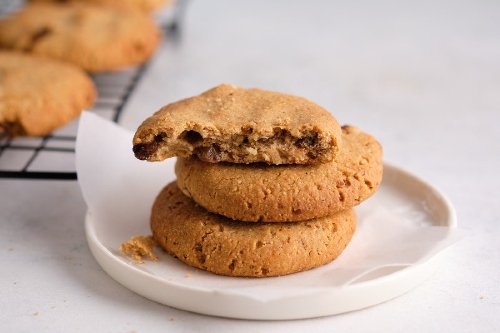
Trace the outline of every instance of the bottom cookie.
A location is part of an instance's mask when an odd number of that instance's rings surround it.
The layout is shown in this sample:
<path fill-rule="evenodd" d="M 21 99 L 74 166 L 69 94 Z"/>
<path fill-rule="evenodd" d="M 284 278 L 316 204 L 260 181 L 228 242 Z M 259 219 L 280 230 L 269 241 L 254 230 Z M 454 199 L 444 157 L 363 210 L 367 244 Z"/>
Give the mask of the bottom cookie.
<path fill-rule="evenodd" d="M 329 263 L 338 257 L 349 243 L 356 228 L 356 214 L 352 208 L 340 212 L 328 217 L 299 222 L 275 223 L 252 223 L 235 221 L 207 211 L 182 193 L 175 182 L 171 182 L 159 193 L 153 205 L 151 219 L 151 228 L 154 238 L 164 250 L 188 265 L 220 275 L 250 277 L 265 277 L 285 275 L 310 269 Z"/>

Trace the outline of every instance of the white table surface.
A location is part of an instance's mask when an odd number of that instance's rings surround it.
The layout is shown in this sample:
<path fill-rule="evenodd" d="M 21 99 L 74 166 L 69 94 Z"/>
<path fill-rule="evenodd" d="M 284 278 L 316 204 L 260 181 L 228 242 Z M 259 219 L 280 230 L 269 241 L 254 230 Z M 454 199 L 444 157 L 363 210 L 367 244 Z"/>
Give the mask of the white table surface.
<path fill-rule="evenodd" d="M 84 226 L 85 205 L 77 182 L 0 179 L 0 330 L 7 332 L 288 332 L 491 332 L 500 330 L 500 207 L 499 203 L 500 126 L 500 1 L 424 1 L 403 3 L 399 1 L 266 1 L 192 0 L 187 8 L 182 37 L 178 43 L 166 42 L 153 60 L 146 76 L 140 83 L 125 110 L 123 125 L 132 129 L 149 114 L 164 104 L 199 93 L 222 82 L 280 91 L 304 96 L 331 110 L 340 122 L 355 125 L 377 137 L 384 147 L 385 160 L 403 167 L 429 181 L 446 193 L 456 208 L 459 227 L 467 231 L 467 237 L 450 248 L 445 262 L 433 276 L 417 288 L 391 301 L 366 309 L 340 315 L 315 319 L 273 322 L 236 320 L 210 317 L 182 311 L 152 302 L 124 288 L 107 275 L 92 257 L 85 239 Z"/>

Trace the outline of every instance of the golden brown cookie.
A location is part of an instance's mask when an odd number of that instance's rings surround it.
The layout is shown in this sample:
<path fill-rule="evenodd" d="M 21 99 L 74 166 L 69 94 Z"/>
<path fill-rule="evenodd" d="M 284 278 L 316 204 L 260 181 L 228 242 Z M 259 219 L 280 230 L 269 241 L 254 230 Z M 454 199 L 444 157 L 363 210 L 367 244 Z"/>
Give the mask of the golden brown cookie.
<path fill-rule="evenodd" d="M 174 182 L 166 186 L 159 194 L 152 208 L 151 227 L 155 240 L 169 253 L 188 265 L 217 274 L 232 276 L 263 277 L 284 275 L 311 269 L 328 263 L 338 257 L 350 241 L 356 227 L 356 216 L 353 209 L 346 210 L 329 217 L 302 222 L 288 223 L 247 223 L 230 220 L 219 215 L 208 212 L 182 193 Z"/>
<path fill-rule="evenodd" d="M 314 103 L 300 97 L 255 89 L 244 89 L 231 85 L 222 84 L 197 96 L 167 105 L 143 122 L 136 132 L 133 141 L 133 150 L 138 159 L 152 161 L 160 161 L 173 156 L 187 157 L 196 154 L 200 159 L 210 162 L 223 162 L 246 163 L 263 162 L 269 164 L 316 164 L 331 161 L 337 155 L 341 141 L 341 130 L 335 118 L 326 110 Z"/>
<path fill-rule="evenodd" d="M 223 163 L 213 164 L 204 162 L 195 157 L 185 158 L 178 158 L 175 168 L 178 185 L 184 193 L 209 211 L 237 220 L 253 222 L 277 222 L 298 221 L 327 216 L 344 209 L 357 205 L 372 195 L 380 185 L 383 173 L 382 148 L 375 138 L 351 126 L 343 126 L 342 148 L 336 160 L 330 163 L 315 165 L 287 165 L 271 166 L 263 164 L 255 164 L 247 165 L 231 163 Z"/>
<path fill-rule="evenodd" d="M 96 98 L 96 90 L 90 77 L 81 69 L 73 65 L 49 59 L 21 53 L 5 51 L 0 51 L 0 136 L 5 135 L 12 137 L 19 136 L 40 136 L 45 135 L 75 118 L 85 109 L 92 106 Z"/>
<path fill-rule="evenodd" d="M 86 4 L 68 2 L 70 3 L 31 3 L 24 7 L 18 12 L 7 17 L 0 21 L 0 47 L 44 56 L 73 63 L 90 72 L 112 71 L 145 62 L 155 51 L 161 39 L 160 31 L 156 24 L 148 14 L 137 11 L 120 10 Z"/>
<path fill-rule="evenodd" d="M 132 10 L 140 10 L 146 12 L 150 12 L 156 10 L 173 2 L 173 0 L 29 0 L 32 2 L 56 2 L 60 3 L 72 1 L 77 2 L 94 4 L 95 5 Z"/>

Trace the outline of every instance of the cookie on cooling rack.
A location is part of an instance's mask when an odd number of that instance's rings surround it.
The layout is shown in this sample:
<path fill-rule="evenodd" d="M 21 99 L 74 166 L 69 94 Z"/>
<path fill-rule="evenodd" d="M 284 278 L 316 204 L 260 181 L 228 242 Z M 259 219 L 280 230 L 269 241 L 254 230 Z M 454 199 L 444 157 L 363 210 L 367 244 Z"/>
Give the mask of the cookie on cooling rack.
<path fill-rule="evenodd" d="M 41 55 L 73 63 L 90 72 L 114 71 L 129 66 L 143 63 L 153 54 L 160 42 L 161 36 L 160 29 L 148 14 L 138 11 L 121 10 L 74 2 L 55 3 L 30 3 L 15 13 L 5 18 L 0 21 L 0 48 L 4 48 Z"/>
<path fill-rule="evenodd" d="M 152 208 L 151 227 L 154 239 L 169 253 L 188 265 L 217 274 L 231 276 L 262 277 L 285 275 L 310 269 L 329 263 L 338 257 L 349 243 L 356 229 L 356 216 L 353 209 L 348 209 L 328 217 L 301 222 L 289 223 L 247 223 L 231 220 L 216 214 L 211 213 L 199 206 L 191 199 L 185 196 L 174 182 L 166 186 L 159 194 Z"/>
<path fill-rule="evenodd" d="M 96 90 L 92 80 L 84 71 L 74 65 L 36 56 L 16 52 L 0 51 L 0 136 L 14 137 L 19 136 L 43 136 L 62 126 L 78 116 L 83 110 L 92 106 L 96 98 Z"/>
<path fill-rule="evenodd" d="M 271 164 L 316 164 L 332 161 L 338 153 L 341 142 L 341 129 L 337 121 L 328 111 L 305 98 L 257 89 L 244 89 L 232 85 L 222 84 L 199 95 L 167 105 L 143 122 L 136 131 L 133 141 L 133 150 L 138 159 L 152 161 L 160 161 L 173 156 L 186 157 L 196 154 L 202 161 L 213 162 L 251 163 L 260 162 Z"/>
<path fill-rule="evenodd" d="M 115 8 L 120 8 L 132 10 L 140 10 L 146 12 L 150 12 L 161 8 L 169 5 L 175 1 L 171 0 L 29 0 L 32 2 L 67 2 L 71 1 L 78 2 L 95 4 L 96 5 L 107 6 Z"/>
<path fill-rule="evenodd" d="M 204 162 L 195 157 L 185 158 L 178 158 L 175 167 L 178 185 L 184 193 L 209 211 L 237 220 L 253 222 L 279 222 L 298 221 L 327 216 L 359 204 L 371 196 L 378 188 L 382 180 L 383 168 L 381 146 L 374 137 L 352 126 L 343 126 L 342 148 L 337 158 L 332 162 L 315 165 L 282 165 L 221 163 L 213 164 Z"/>

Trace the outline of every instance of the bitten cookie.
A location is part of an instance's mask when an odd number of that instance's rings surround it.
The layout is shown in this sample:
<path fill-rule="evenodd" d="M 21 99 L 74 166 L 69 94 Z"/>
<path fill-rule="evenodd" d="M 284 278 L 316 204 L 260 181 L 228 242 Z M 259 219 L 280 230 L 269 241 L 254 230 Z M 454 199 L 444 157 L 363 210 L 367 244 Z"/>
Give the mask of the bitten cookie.
<path fill-rule="evenodd" d="M 326 264 L 338 257 L 350 241 L 356 227 L 356 216 L 353 209 L 346 210 L 329 217 L 302 222 L 290 223 L 247 223 L 234 221 L 208 212 L 182 193 L 174 182 L 166 186 L 159 194 L 152 208 L 151 227 L 154 238 L 166 251 L 188 265 L 217 274 L 232 276 L 261 277 L 285 275 L 310 269 Z"/>
<path fill-rule="evenodd" d="M 213 164 L 204 162 L 195 157 L 185 158 L 178 158 L 175 167 L 177 182 L 182 191 L 208 210 L 236 220 L 255 222 L 277 222 L 298 221 L 327 216 L 344 209 L 357 205 L 372 195 L 380 185 L 383 173 L 382 148 L 375 138 L 351 126 L 343 126 L 342 148 L 336 160 L 330 163 L 315 165 L 290 165 L 270 166 L 263 164 L 246 165 L 230 163 Z"/>
<path fill-rule="evenodd" d="M 82 110 L 92 106 L 96 98 L 96 90 L 90 77 L 82 70 L 74 65 L 40 57 L 14 52 L 0 51 L 0 135 L 13 137 L 20 136 L 42 136 L 67 123 L 78 116 Z"/>
<path fill-rule="evenodd" d="M 132 10 L 140 10 L 146 12 L 150 12 L 158 9 L 172 2 L 172 0 L 29 0 L 32 2 L 67 2 L 71 1 L 84 3 L 88 3 L 103 6 L 107 6 L 115 8 L 120 8 Z"/>
<path fill-rule="evenodd" d="M 255 89 L 244 89 L 231 85 L 222 84 L 195 97 L 182 100 L 164 107 L 142 123 L 136 132 L 133 141 L 133 150 L 138 159 L 152 161 L 160 161 L 173 156 L 187 157 L 196 154 L 201 160 L 209 162 L 221 162 L 246 163 L 263 162 L 269 164 L 318 164 L 333 160 L 338 153 L 341 142 L 341 130 L 335 118 L 326 110 L 314 103 L 300 97 Z"/>
<path fill-rule="evenodd" d="M 90 72 L 112 71 L 144 62 L 153 54 L 159 44 L 161 37 L 160 31 L 156 24 L 148 14 L 137 11 L 120 10 L 73 2 L 66 3 L 31 3 L 23 7 L 20 11 L 5 18 L 0 23 L 0 47 L 25 52 L 32 53 L 73 63 Z"/>

